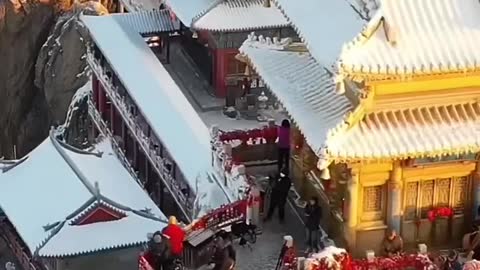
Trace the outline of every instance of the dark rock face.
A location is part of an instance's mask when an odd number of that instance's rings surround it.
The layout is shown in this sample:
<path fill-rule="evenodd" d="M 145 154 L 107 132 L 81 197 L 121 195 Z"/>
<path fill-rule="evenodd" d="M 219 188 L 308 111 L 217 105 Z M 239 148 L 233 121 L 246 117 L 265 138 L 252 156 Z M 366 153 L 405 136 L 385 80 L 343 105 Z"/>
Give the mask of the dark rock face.
<path fill-rule="evenodd" d="M 76 90 L 82 86 L 87 82 L 89 73 L 88 67 L 85 59 L 86 47 L 86 42 L 88 35 L 84 28 L 78 22 L 78 17 L 80 13 L 73 11 L 60 16 L 57 20 L 50 35 L 45 43 L 40 50 L 36 64 L 35 86 L 44 90 L 44 94 L 49 108 L 51 119 L 54 123 L 63 123 L 71 100 Z"/>
<path fill-rule="evenodd" d="M 13 157 L 13 146 L 16 145 L 17 153 L 23 155 L 34 147 L 47 136 L 49 125 L 49 119 L 46 101 L 43 92 L 34 85 L 34 67 L 39 50 L 47 38 L 50 28 L 54 22 L 54 15 L 53 8 L 48 6 L 38 6 L 31 9 L 28 14 L 23 10 L 16 10 L 11 2 L 4 1 L 1 5 L 5 11 L 5 15 L 2 20 L 0 34 L 0 156 Z"/>
<path fill-rule="evenodd" d="M 50 125 L 63 123 L 71 100 L 76 91 L 88 81 L 89 72 L 85 59 L 86 49 L 85 45 L 88 40 L 87 32 L 78 20 L 80 13 L 86 9 L 89 14 L 98 14 L 103 12 L 95 12 L 103 7 L 91 3 L 78 4 L 67 11 L 59 11 L 59 5 L 64 7 L 66 2 L 42 0 L 0 0 L 0 157 L 13 158 L 15 145 L 17 157 L 25 155 L 47 137 Z"/>
<path fill-rule="evenodd" d="M 70 145 L 75 147 L 79 149 L 82 149 L 90 147 L 90 141 L 93 139 L 89 137 L 89 131 L 88 110 L 88 100 L 91 92 L 88 84 L 76 92 L 68 109 L 66 118 L 65 122 L 59 129 L 62 136 L 63 141 Z"/>

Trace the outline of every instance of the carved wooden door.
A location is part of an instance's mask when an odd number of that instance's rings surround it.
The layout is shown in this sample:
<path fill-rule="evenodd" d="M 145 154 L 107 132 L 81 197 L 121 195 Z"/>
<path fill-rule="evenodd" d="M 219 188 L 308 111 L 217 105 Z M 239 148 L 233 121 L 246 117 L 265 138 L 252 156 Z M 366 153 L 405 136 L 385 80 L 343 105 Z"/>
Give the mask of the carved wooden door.
<path fill-rule="evenodd" d="M 465 176 L 461 177 L 441 178 L 419 181 L 407 182 L 404 189 L 405 194 L 404 199 L 403 220 L 407 222 L 414 222 L 418 225 L 415 230 L 415 236 L 416 240 L 425 241 L 432 241 L 436 244 L 442 244 L 448 242 L 455 228 L 453 228 L 454 224 L 448 220 L 443 218 L 439 218 L 433 223 L 428 220 L 428 212 L 433 209 L 439 207 L 450 207 L 454 209 L 456 219 L 463 219 L 465 211 L 470 211 L 470 193 L 468 192 L 471 180 L 470 176 Z"/>

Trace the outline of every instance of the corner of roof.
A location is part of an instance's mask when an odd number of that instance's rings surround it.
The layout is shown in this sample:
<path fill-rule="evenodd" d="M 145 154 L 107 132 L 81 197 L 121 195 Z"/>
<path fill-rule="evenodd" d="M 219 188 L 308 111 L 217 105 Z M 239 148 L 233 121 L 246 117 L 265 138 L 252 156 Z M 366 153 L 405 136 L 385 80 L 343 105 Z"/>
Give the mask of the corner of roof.
<path fill-rule="evenodd" d="M 278 51 L 286 51 L 302 53 L 310 53 L 306 47 L 303 43 L 293 42 L 293 38 L 284 38 L 280 39 L 277 37 L 265 37 L 262 35 L 256 35 L 255 32 L 251 32 L 243 43 L 239 50 L 242 51 L 247 47 L 253 48 L 275 50 Z"/>
<path fill-rule="evenodd" d="M 188 28 L 193 27 L 194 23 L 204 16 L 213 9 L 220 4 L 226 0 L 216 0 L 214 1 L 213 1 L 211 5 L 210 5 L 206 8 L 200 11 L 195 15 L 189 23 Z"/>

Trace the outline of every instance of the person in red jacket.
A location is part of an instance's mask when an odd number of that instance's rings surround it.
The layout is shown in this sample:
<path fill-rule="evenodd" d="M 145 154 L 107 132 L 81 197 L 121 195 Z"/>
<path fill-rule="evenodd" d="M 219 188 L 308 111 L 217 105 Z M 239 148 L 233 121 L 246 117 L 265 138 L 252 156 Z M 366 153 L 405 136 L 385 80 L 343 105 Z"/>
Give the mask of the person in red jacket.
<path fill-rule="evenodd" d="M 185 237 L 185 233 L 182 228 L 178 225 L 178 222 L 175 216 L 170 216 L 169 219 L 169 225 L 163 229 L 163 234 L 167 235 L 170 239 L 171 249 L 171 253 L 173 257 L 180 258 L 182 257 L 183 249 L 183 244 Z"/>

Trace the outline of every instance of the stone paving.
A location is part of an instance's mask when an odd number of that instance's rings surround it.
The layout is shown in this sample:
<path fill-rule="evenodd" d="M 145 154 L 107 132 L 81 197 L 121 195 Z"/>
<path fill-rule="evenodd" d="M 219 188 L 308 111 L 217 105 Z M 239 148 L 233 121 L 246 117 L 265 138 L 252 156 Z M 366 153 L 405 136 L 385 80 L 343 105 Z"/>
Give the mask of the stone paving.
<path fill-rule="evenodd" d="M 279 224 L 277 216 L 274 216 L 271 221 L 264 224 L 262 235 L 258 236 L 257 243 L 252 246 L 252 250 L 246 247 L 236 247 L 237 253 L 237 270 L 255 270 L 259 269 L 268 270 L 273 270 L 277 262 L 278 256 L 283 243 L 283 235 L 291 235 L 294 239 L 300 254 L 305 247 L 304 244 L 304 226 L 299 217 L 293 209 L 290 204 L 287 204 L 286 211 L 285 224 Z"/>

